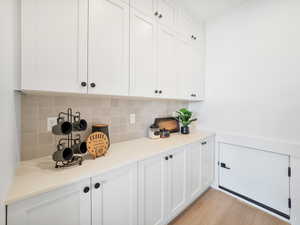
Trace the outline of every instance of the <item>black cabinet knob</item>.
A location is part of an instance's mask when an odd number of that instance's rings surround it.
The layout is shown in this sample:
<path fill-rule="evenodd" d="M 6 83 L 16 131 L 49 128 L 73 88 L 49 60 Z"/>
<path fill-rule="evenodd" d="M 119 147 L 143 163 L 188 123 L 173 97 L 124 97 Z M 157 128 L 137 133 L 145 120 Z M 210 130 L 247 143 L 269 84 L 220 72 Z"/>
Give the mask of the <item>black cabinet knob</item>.
<path fill-rule="evenodd" d="M 84 87 L 88 86 L 87 85 L 87 83 L 85 82 L 81 82 L 81 86 Z"/>
<path fill-rule="evenodd" d="M 157 11 L 153 14 L 156 16 L 158 16 L 159 13 Z"/>
<path fill-rule="evenodd" d="M 168 160 L 169 159 L 167 155 L 165 158 L 165 160 Z"/>
<path fill-rule="evenodd" d="M 161 91 L 160 89 L 159 94 L 162 94 L 162 90 Z"/>
<path fill-rule="evenodd" d="M 208 143 L 205 141 L 200 144 L 205 145 Z"/>
<path fill-rule="evenodd" d="M 168 156 L 172 159 L 173 157 L 173 155 Z"/>
<path fill-rule="evenodd" d="M 95 83 L 91 83 L 90 85 L 93 89 L 94 87 L 95 89 L 96 85 Z"/>
<path fill-rule="evenodd" d="M 85 192 L 83 193 L 88 193 L 90 189 L 89 187 L 85 187 L 83 191 Z"/>
<path fill-rule="evenodd" d="M 158 17 L 161 19 L 163 16 L 161 13 Z"/>
<path fill-rule="evenodd" d="M 155 90 L 156 95 L 158 92 L 158 90 Z"/>
<path fill-rule="evenodd" d="M 95 189 L 101 188 L 100 187 L 100 183 L 97 183 L 94 185 Z"/>

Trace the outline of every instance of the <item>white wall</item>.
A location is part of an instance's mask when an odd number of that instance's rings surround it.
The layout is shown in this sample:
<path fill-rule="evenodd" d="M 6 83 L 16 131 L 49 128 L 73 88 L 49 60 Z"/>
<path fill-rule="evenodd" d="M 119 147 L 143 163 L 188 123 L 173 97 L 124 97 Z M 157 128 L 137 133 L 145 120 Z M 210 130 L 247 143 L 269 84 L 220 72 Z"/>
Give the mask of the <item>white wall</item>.
<path fill-rule="evenodd" d="M 0 122 L 1 126 L 0 130 L 1 144 L 0 153 L 1 151 L 0 160 L 0 225 L 5 225 L 5 208 L 2 201 L 4 199 L 13 176 L 15 166 L 17 162 L 19 149 L 19 129 L 16 127 L 20 125 L 19 116 L 19 96 L 13 92 L 16 85 L 16 78 L 19 72 L 19 54 L 18 50 L 19 46 L 19 42 L 17 33 L 18 31 L 18 15 L 17 17 L 18 4 L 17 0 L 1 0 L 0 3 L 0 106 Z"/>
<path fill-rule="evenodd" d="M 270 138 L 277 140 L 300 142 L 300 12 L 300 0 L 251 0 L 222 17 L 209 22 L 207 26 L 206 99 L 205 103 L 192 104 L 191 109 L 198 112 L 200 127 L 214 130 L 218 132 L 233 133 L 249 136 Z"/>

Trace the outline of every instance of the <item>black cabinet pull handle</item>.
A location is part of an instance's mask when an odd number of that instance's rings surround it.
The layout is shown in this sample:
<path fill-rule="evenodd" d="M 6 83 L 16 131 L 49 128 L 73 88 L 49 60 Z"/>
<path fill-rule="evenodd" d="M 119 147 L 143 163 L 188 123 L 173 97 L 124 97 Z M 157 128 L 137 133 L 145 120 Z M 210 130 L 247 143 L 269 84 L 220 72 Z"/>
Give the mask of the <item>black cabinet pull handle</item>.
<path fill-rule="evenodd" d="M 83 193 L 88 193 L 90 189 L 89 187 L 85 187 L 83 191 L 85 192 Z"/>
<path fill-rule="evenodd" d="M 156 16 L 158 16 L 159 13 L 157 11 L 153 14 Z"/>
<path fill-rule="evenodd" d="M 173 155 L 168 156 L 172 159 L 173 157 Z"/>
<path fill-rule="evenodd" d="M 160 89 L 159 94 L 162 94 L 162 90 L 161 91 Z"/>
<path fill-rule="evenodd" d="M 158 92 L 158 90 L 155 90 L 156 95 Z"/>
<path fill-rule="evenodd" d="M 225 163 L 221 163 L 221 167 L 229 170 L 232 168 L 227 167 Z"/>
<path fill-rule="evenodd" d="M 95 83 L 91 83 L 90 85 L 93 89 L 94 87 L 95 89 L 96 85 Z"/>
<path fill-rule="evenodd" d="M 165 160 L 168 160 L 169 159 L 167 155 L 165 158 Z"/>
<path fill-rule="evenodd" d="M 81 82 L 81 86 L 84 87 L 88 86 L 87 85 L 87 83 L 85 82 Z"/>
<path fill-rule="evenodd" d="M 202 145 L 206 145 L 208 143 L 206 141 L 201 143 Z"/>
<path fill-rule="evenodd" d="M 160 20 L 163 16 L 161 13 L 159 16 Z"/>
<path fill-rule="evenodd" d="M 101 188 L 100 187 L 100 183 L 97 183 L 94 185 L 95 189 Z"/>

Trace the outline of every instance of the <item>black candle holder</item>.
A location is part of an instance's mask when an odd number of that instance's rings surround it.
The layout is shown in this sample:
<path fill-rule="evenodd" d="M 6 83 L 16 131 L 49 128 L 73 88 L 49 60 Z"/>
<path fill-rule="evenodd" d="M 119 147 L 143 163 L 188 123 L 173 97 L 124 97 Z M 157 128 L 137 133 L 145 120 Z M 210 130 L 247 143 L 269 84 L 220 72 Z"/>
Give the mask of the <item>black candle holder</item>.
<path fill-rule="evenodd" d="M 83 131 L 87 129 L 87 122 L 81 118 L 80 112 L 73 113 L 71 108 L 67 108 L 67 112 L 59 112 L 57 120 L 57 125 L 53 126 L 52 131 L 53 135 L 62 135 L 66 136 L 60 139 L 59 140 L 57 146 L 57 151 L 53 153 L 52 158 L 56 163 L 55 168 L 59 168 L 72 166 L 77 164 L 82 166 L 83 159 L 82 155 L 87 152 L 86 142 L 81 142 L 80 133 L 73 137 L 73 132 L 79 132 Z"/>

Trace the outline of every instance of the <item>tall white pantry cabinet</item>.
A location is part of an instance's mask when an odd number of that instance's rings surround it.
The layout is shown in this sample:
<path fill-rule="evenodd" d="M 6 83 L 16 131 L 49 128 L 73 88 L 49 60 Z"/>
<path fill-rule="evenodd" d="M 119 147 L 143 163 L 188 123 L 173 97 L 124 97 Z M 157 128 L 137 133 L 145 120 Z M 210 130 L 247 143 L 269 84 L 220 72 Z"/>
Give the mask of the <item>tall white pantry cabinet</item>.
<path fill-rule="evenodd" d="M 21 90 L 29 92 L 44 92 L 77 93 L 100 95 L 130 96 L 189 100 L 204 100 L 204 37 L 202 26 L 196 23 L 177 5 L 168 0 L 45 0 L 41 2 L 34 0 L 22 0 L 22 8 L 21 12 L 22 22 L 22 51 Z M 176 51 L 183 46 L 178 41 L 185 40 L 186 45 L 184 50 Z"/>
<path fill-rule="evenodd" d="M 206 190 L 211 185 L 214 178 L 214 135 L 204 140 L 200 141 L 164 152 L 139 161 L 103 173 L 46 193 L 13 203 L 8 205 L 7 210 L 7 225 L 51 225 L 56 224 L 73 225 L 165 225 L 173 219 Z"/>

